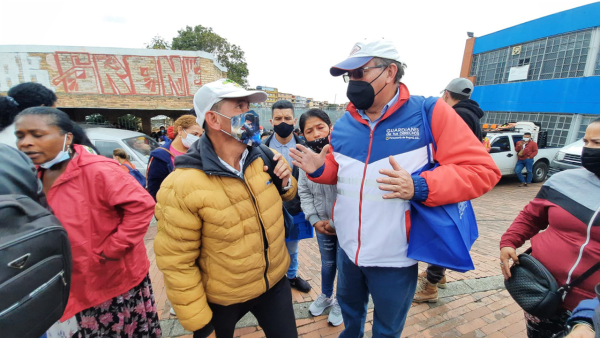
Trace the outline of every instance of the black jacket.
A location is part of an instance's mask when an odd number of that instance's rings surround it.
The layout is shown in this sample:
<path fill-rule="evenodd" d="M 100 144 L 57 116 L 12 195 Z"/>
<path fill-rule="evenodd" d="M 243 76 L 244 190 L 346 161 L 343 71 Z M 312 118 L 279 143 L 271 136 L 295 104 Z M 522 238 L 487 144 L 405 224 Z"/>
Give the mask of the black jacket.
<path fill-rule="evenodd" d="M 470 99 L 466 99 L 459 102 L 453 106 L 458 115 L 462 118 L 469 127 L 480 141 L 482 141 L 482 131 L 481 127 L 480 120 L 484 115 L 484 113 L 476 101 Z"/>
<path fill-rule="evenodd" d="M 293 216 L 298 214 L 302 212 L 301 205 L 300 197 L 299 198 L 298 192 L 292 201 L 284 202 L 284 206 L 289 213 Z M 292 163 L 288 163 L 292 169 L 292 175 L 298 182 L 299 174 L 299 168 L 292 165 Z M 296 144 L 306 145 L 306 143 L 303 139 L 294 134 L 293 133 Z M 275 134 L 270 135 L 264 142 L 264 146 L 265 144 L 268 148 Z"/>
<path fill-rule="evenodd" d="M 42 185 L 37 176 L 37 170 L 31 161 L 24 153 L 4 144 L 0 144 L 0 157 L 3 163 L 0 166 L 0 195 L 15 194 L 26 195 L 44 207 L 48 208 L 46 200 L 42 189 Z"/>

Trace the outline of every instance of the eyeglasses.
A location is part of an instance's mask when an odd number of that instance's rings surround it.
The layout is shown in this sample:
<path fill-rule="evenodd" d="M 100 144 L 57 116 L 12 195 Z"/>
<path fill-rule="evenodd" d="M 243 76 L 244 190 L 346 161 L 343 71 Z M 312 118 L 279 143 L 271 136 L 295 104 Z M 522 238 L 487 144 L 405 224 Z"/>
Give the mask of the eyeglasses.
<path fill-rule="evenodd" d="M 361 79 L 364 75 L 364 71 L 369 69 L 380 68 L 384 68 L 388 66 L 383 65 L 379 65 L 377 66 L 359 68 L 352 70 L 348 71 L 348 73 L 343 75 L 344 82 L 348 83 L 351 78 L 356 79 Z"/>

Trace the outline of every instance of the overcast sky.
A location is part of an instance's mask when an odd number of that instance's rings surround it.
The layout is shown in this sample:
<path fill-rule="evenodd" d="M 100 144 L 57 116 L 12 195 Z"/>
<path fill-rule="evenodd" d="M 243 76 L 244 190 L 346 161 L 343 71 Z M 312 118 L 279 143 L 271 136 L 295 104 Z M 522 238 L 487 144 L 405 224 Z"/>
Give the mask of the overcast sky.
<path fill-rule="evenodd" d="M 226 0 L 214 1 L 199 0 L 193 1 L 113 0 L 95 1 L 3 1 L 0 10 L 0 46 L 9 44 L 143 48 L 157 34 L 171 41 L 181 27 L 199 25 L 211 27 L 218 34 L 245 50 L 250 75 L 248 79 L 251 86 L 259 85 L 277 87 L 280 91 L 313 98 L 317 100 L 341 103 L 347 102 L 346 86 L 341 77 L 335 79 L 329 75 L 329 68 L 347 56 L 355 42 L 368 38 L 384 38 L 394 41 L 404 61 L 408 66 L 404 80 L 411 93 L 428 96 L 437 95 L 451 79 L 459 76 L 467 30 L 480 36 L 547 15 L 594 2 L 581 0 L 559 1 L 550 0 L 456 1 L 327 1 L 248 1 Z"/>

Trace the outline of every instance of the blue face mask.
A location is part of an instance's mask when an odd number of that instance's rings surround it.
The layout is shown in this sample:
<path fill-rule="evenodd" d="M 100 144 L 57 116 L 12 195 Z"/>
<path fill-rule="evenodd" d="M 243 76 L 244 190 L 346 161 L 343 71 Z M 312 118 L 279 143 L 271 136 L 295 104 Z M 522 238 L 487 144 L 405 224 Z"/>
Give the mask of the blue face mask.
<path fill-rule="evenodd" d="M 65 136 L 63 146 L 63 150 L 61 150 L 53 160 L 40 164 L 40 167 L 44 169 L 48 169 L 52 167 L 54 165 L 58 163 L 60 163 L 70 159 L 70 157 L 66 143 L 68 134 L 65 134 Z"/>

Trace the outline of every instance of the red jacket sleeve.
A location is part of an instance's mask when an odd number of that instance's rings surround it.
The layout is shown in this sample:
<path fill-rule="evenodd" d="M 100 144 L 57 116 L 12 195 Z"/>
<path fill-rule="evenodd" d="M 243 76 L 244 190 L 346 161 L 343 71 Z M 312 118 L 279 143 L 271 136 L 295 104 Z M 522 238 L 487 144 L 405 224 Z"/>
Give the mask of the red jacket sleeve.
<path fill-rule="evenodd" d="M 153 214 L 155 202 L 145 189 L 129 174 L 122 171 L 115 166 L 97 173 L 96 180 L 102 180 L 103 190 L 103 196 L 106 196 L 106 201 L 111 207 L 121 210 L 122 214 L 122 222 L 118 224 L 116 232 L 111 235 L 105 242 L 102 253 L 108 258 L 118 259 L 137 244 L 143 241 Z"/>
<path fill-rule="evenodd" d="M 307 174 L 307 177 L 312 181 L 316 183 L 331 185 L 337 184 L 337 175 L 339 166 L 335 159 L 333 155 L 333 149 L 330 145 L 329 151 L 325 159 L 325 163 L 323 167 L 312 174 L 311 175 Z"/>
<path fill-rule="evenodd" d="M 502 235 L 500 243 L 500 248 L 505 247 L 519 248 L 528 240 L 541 231 L 548 227 L 548 211 L 550 203 L 546 200 L 536 198 L 523 209 L 504 234 Z"/>
<path fill-rule="evenodd" d="M 451 107 L 439 98 L 434 107 L 431 119 L 432 134 L 437 145 L 437 149 L 434 154 L 434 159 L 440 164 L 435 170 L 423 172 L 421 176 L 426 180 L 429 192 L 427 199 L 424 204 L 428 206 L 435 206 L 461 202 L 477 198 L 492 189 L 501 178 L 501 174 L 495 163 L 482 144 L 460 117 Z"/>
<path fill-rule="evenodd" d="M 518 141 L 516 145 L 515 146 L 515 150 L 517 153 L 522 150 L 522 146 L 523 142 L 522 141 Z"/>

